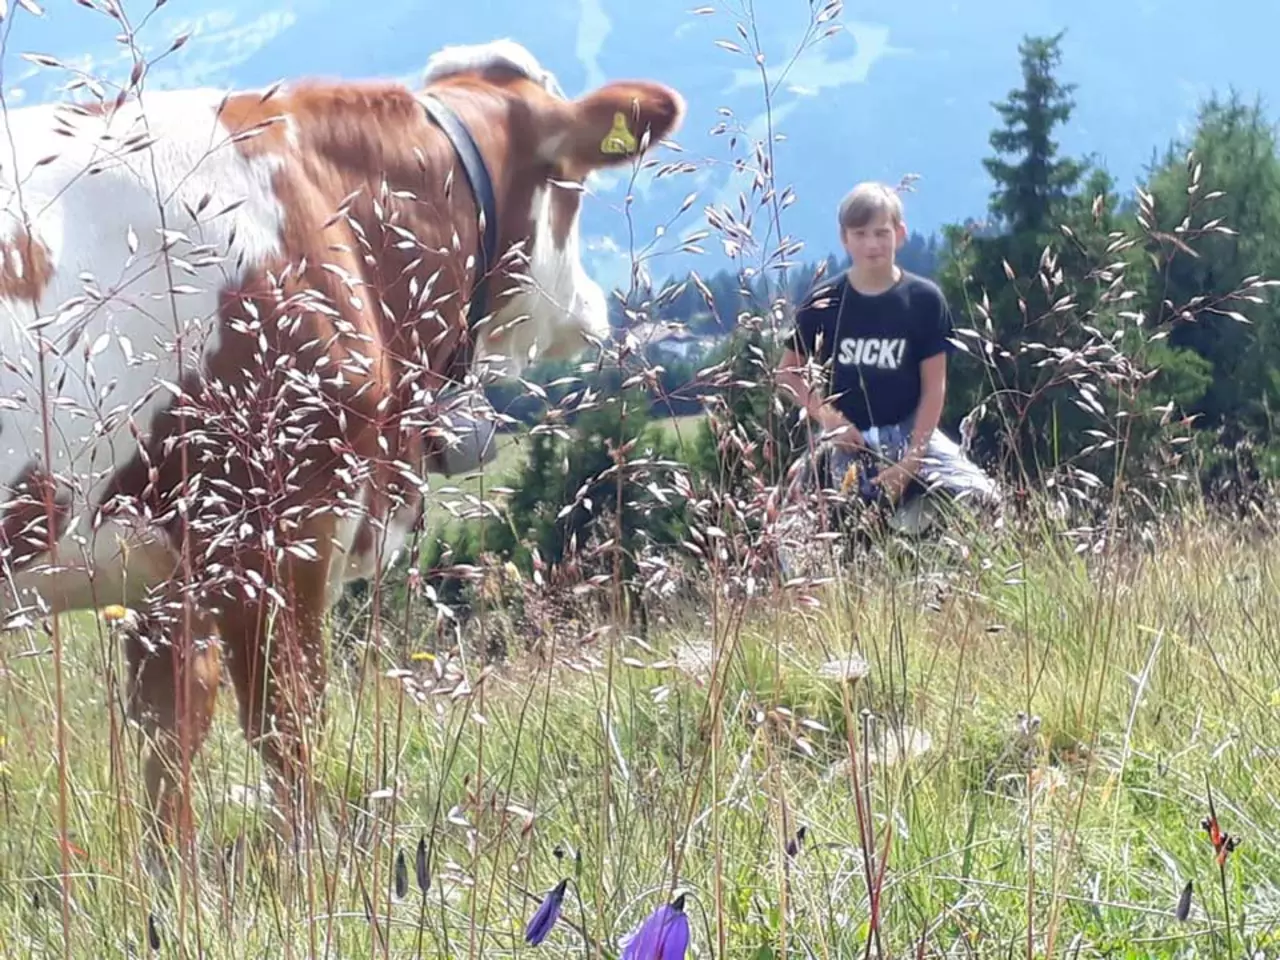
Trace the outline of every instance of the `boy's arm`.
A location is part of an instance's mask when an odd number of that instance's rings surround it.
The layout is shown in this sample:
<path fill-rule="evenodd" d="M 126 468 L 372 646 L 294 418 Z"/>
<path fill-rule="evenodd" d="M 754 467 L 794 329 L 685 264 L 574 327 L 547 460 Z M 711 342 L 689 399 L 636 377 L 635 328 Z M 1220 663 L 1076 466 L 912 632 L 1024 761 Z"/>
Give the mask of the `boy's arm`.
<path fill-rule="evenodd" d="M 822 351 L 830 352 L 831 344 L 819 344 L 821 320 L 817 305 L 822 302 L 820 292 L 809 298 L 797 311 L 794 330 L 788 339 L 777 372 L 777 383 L 792 395 L 795 401 L 818 426 L 826 438 L 842 445 L 860 446 L 863 441 L 859 432 L 820 391 L 813 389 L 806 374 L 807 361 Z"/>
<path fill-rule="evenodd" d="M 777 382 L 794 396 L 795 401 L 818 426 L 826 438 L 840 444 L 861 445 L 862 438 L 859 432 L 820 391 L 813 389 L 805 375 L 805 358 L 789 345 L 784 351 L 778 370 Z"/>
<path fill-rule="evenodd" d="M 916 411 L 912 433 L 903 465 L 908 472 L 915 473 L 927 449 L 930 440 L 939 423 L 944 405 L 947 381 L 947 360 L 954 347 L 951 339 L 954 329 L 954 323 L 949 304 L 941 290 L 936 288 L 937 300 L 921 332 L 922 341 L 919 347 L 921 387 L 921 395 Z"/>
<path fill-rule="evenodd" d="M 895 498 L 899 495 L 909 479 L 917 473 L 929 445 L 930 440 L 940 421 L 945 401 L 947 378 L 947 360 L 954 346 L 949 339 L 953 331 L 953 321 L 949 306 L 939 290 L 937 303 L 922 332 L 918 352 L 920 359 L 921 395 L 916 408 L 912 431 L 905 454 L 898 463 L 880 474 L 880 480 Z"/>
<path fill-rule="evenodd" d="M 918 468 L 932 436 L 940 421 L 945 401 L 948 353 L 944 351 L 935 354 L 921 361 L 921 397 L 917 409 L 911 437 L 906 453 L 901 462 L 907 472 L 914 474 Z"/>

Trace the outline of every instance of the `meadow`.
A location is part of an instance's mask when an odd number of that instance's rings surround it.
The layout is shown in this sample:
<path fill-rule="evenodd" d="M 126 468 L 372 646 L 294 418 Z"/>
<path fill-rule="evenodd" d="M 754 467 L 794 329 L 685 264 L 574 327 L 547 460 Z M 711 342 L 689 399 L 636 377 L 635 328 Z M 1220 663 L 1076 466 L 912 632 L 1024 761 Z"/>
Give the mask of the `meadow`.
<path fill-rule="evenodd" d="M 1200 167 L 1180 158 L 1151 182 L 1173 200 L 1160 208 L 1143 190 L 1126 211 L 1106 184 L 1077 182 L 1050 197 L 1017 188 L 1018 171 L 1048 169 L 1043 155 L 1006 169 L 1008 195 L 1034 199 L 1040 221 L 1008 232 L 957 231 L 941 257 L 959 325 L 953 404 L 985 413 L 988 446 L 1044 463 L 1006 476 L 1019 497 L 1000 525 L 957 527 L 937 543 L 891 538 L 842 555 L 821 535 L 807 540 L 813 571 L 781 577 L 749 534 L 772 535 L 770 489 L 751 471 L 779 394 L 760 372 L 764 331 L 786 305 L 782 284 L 762 303 L 716 307 L 741 320 L 746 347 L 712 372 L 738 409 L 717 412 L 725 490 L 703 475 L 674 482 L 639 451 L 614 502 L 698 501 L 680 540 L 640 573 L 644 622 L 622 601 L 621 521 L 597 501 L 579 578 L 506 558 L 463 563 L 469 583 L 457 602 L 401 563 L 379 591 L 356 594 L 327 621 L 327 718 L 312 734 L 324 815 L 301 847 L 280 843 L 258 754 L 247 746 L 225 681 L 213 732 L 191 769 L 196 854 L 159 877 L 147 859 L 139 735 L 126 718 L 124 658 L 114 625 L 101 615 L 72 615 L 0 637 L 0 957 L 310 957 L 623 958 L 629 935 L 664 905 L 679 901 L 691 927 L 687 957 L 756 960 L 783 958 L 1236 958 L 1280 956 L 1280 721 L 1280 557 L 1273 509 L 1275 488 L 1260 482 L 1241 500 L 1204 496 L 1224 457 L 1267 449 L 1274 365 L 1221 330 L 1179 353 L 1164 342 L 1176 318 L 1261 306 L 1273 281 L 1225 253 Z M 794 257 L 781 225 L 788 198 L 766 141 L 724 122 L 748 181 L 738 209 L 705 207 L 709 230 L 666 241 L 683 250 L 715 233 L 757 283 Z M 429 529 L 447 540 L 487 503 L 500 504 L 527 467 L 528 424 L 501 437 L 498 455 L 480 476 L 430 477 Z M 1224 454 L 1212 438 L 1194 448 L 1181 412 L 1227 384 L 1224 419 L 1248 439 Z M 754 44 L 749 2 L 720 45 L 760 65 L 765 110 L 778 79 Z M 812 3 L 797 57 L 829 34 L 842 4 Z M 660 380 L 612 345 L 594 363 L 635 384 Z M 1192 241 L 1205 247 L 1224 291 L 1174 261 Z M 661 313 L 684 293 L 631 289 L 634 316 Z M 701 415 L 663 420 L 665 433 L 691 444 Z M 564 895 L 555 925 L 528 936 L 541 904 Z M 1225 358 L 1258 362 L 1258 397 Z M 115 5 L 98 10 L 130 30 Z"/>
<path fill-rule="evenodd" d="M 516 480 L 525 463 L 529 437 L 527 428 L 499 433 L 495 439 L 495 454 L 485 468 L 451 477 L 434 474 L 425 478 L 432 496 L 427 508 L 427 526 L 439 532 L 455 526 L 458 518 L 468 516 L 476 504 L 491 501 L 500 504 L 503 490 Z M 690 448 L 698 426 L 704 417 L 701 413 L 683 416 L 654 417 L 654 425 L 672 438 L 682 452 Z M 499 492 L 492 492 L 495 486 Z"/>
<path fill-rule="evenodd" d="M 357 641 L 331 668 L 332 713 L 319 763 L 342 827 L 300 854 L 275 847 L 264 824 L 256 755 L 248 754 L 228 700 L 194 771 L 201 863 L 160 891 L 140 860 L 137 760 L 121 719 L 119 657 L 93 620 L 76 623 L 64 665 L 72 875 L 67 917 L 59 909 L 56 791 L 49 733 L 56 721 L 49 647 L 4 648 L 0 796 L 5 865 L 0 920 L 5 955 L 140 956 L 152 937 L 162 956 L 617 956 L 620 937 L 676 891 L 685 893 L 695 957 L 813 957 L 888 956 L 1265 956 L 1277 949 L 1276 762 L 1278 561 L 1269 524 L 1234 525 L 1188 514 L 1137 545 L 1079 552 L 1042 522 L 983 538 L 949 563 L 872 557 L 788 598 L 674 606 L 648 641 L 599 629 L 584 637 L 557 636 L 499 666 L 470 660 L 465 646 L 396 659 Z M 521 936 L 539 901 L 564 877 L 571 879 L 560 924 L 534 949 Z M 1202 822 L 1209 787 L 1222 828 L 1242 840 L 1220 871 Z M 1193 891 L 1185 918 L 1176 916 L 1187 883 Z"/>

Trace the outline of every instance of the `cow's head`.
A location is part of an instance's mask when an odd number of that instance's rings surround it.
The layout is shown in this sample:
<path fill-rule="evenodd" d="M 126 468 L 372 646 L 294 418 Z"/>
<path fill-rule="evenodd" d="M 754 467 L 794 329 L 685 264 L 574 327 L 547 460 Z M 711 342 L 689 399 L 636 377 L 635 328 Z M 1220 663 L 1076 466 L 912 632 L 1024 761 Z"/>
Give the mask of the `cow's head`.
<path fill-rule="evenodd" d="M 647 149 L 679 128 L 686 107 L 677 91 L 654 81 L 611 82 L 577 99 L 566 98 L 553 78 L 525 48 L 508 40 L 489 44 L 446 48 L 430 60 L 426 72 L 426 91 L 448 104 L 471 131 L 494 180 L 498 206 L 498 264 L 490 274 L 489 318 L 477 335 L 477 356 L 506 358 L 516 370 L 526 365 L 532 352 L 542 359 L 574 356 L 590 344 L 608 337 L 607 302 L 602 288 L 587 275 L 580 258 L 579 217 L 584 182 L 593 171 L 634 163 Z"/>

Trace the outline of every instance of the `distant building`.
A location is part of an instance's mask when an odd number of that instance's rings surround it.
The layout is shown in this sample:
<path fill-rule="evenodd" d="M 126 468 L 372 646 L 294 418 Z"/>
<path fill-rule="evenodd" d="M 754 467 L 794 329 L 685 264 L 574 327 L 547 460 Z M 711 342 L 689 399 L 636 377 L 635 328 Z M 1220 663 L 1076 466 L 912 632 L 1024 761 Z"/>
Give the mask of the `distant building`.
<path fill-rule="evenodd" d="M 638 348 L 656 362 L 660 362 L 663 358 L 687 361 L 703 356 L 723 342 L 725 334 L 699 335 L 694 333 L 683 323 L 664 321 L 643 322 L 628 329 L 627 333 L 635 342 Z"/>

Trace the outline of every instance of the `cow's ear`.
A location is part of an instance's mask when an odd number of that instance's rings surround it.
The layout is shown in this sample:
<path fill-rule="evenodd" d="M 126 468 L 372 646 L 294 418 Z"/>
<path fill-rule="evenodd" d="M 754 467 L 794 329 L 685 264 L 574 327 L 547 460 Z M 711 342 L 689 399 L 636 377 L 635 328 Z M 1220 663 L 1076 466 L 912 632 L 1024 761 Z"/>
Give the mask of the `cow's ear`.
<path fill-rule="evenodd" d="M 608 84 L 569 104 L 562 113 L 547 146 L 555 159 L 581 172 L 628 163 L 679 128 L 686 110 L 685 102 L 678 92 L 662 84 L 646 81 L 621 81 Z"/>

